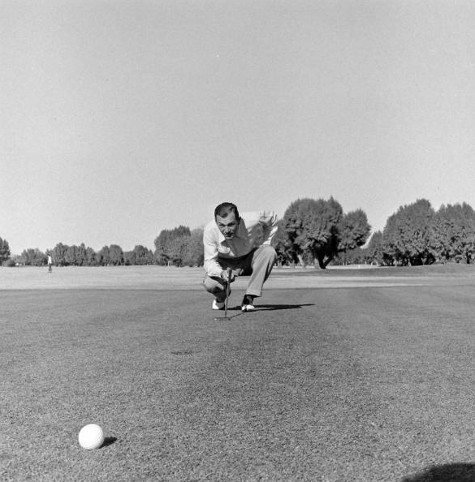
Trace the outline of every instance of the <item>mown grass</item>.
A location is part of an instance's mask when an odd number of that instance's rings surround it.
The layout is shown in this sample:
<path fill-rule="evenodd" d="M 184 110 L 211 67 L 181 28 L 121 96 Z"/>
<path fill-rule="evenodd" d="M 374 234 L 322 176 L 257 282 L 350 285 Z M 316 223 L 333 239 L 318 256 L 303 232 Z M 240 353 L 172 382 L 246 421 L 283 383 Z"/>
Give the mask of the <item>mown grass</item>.
<path fill-rule="evenodd" d="M 2 370 L 0 400 L 0 480 L 270 480 L 374 481 L 475 480 L 474 403 L 473 315 L 475 306 L 471 276 L 462 282 L 430 286 L 280 290 L 267 290 L 259 312 L 244 315 L 233 309 L 231 322 L 215 321 L 206 293 L 196 290 L 0 290 L 0 362 Z M 86 451 L 78 447 L 77 434 L 86 423 L 100 423 L 109 439 L 100 450 Z M 240 301 L 239 293 L 233 293 L 232 305 Z"/>

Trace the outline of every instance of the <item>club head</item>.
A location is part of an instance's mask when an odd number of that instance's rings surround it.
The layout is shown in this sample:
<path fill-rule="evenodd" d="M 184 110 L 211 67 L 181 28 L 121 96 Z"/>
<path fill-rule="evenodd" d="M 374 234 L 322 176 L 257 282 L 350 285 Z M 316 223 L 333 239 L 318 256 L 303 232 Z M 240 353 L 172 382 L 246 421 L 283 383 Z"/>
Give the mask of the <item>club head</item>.
<path fill-rule="evenodd" d="M 231 320 L 231 317 L 225 316 L 221 316 L 223 317 L 216 317 L 215 316 L 214 321 L 226 321 Z"/>

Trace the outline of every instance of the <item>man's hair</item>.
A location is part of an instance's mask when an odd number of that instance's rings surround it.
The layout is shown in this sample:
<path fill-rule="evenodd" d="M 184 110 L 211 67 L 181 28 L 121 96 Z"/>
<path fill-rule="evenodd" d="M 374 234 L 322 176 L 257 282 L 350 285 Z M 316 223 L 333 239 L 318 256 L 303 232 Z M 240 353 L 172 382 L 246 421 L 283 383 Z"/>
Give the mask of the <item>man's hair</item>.
<path fill-rule="evenodd" d="M 236 220 L 239 220 L 240 218 L 238 209 L 235 204 L 229 202 L 225 202 L 218 205 L 215 209 L 214 214 L 215 220 L 217 216 L 224 218 L 225 218 L 231 213 L 235 213 Z"/>

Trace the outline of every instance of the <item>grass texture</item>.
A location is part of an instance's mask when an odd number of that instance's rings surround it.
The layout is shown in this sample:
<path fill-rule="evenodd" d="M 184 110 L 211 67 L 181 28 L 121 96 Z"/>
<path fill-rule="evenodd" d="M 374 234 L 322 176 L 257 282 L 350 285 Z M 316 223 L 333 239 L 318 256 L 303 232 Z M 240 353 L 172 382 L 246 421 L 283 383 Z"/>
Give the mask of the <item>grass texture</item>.
<path fill-rule="evenodd" d="M 0 291 L 0 480 L 71 481 L 200 481 L 426 481 L 463 482 L 475 480 L 474 362 L 474 281 L 472 271 L 448 273 L 425 270 L 419 285 L 373 286 L 357 281 L 350 287 L 267 289 L 256 313 L 241 314 L 238 310 L 230 310 L 231 321 L 215 321 L 208 294 L 198 289 L 57 289 Z M 102 449 L 86 451 L 76 441 L 80 428 L 89 423 L 101 424 L 107 438 Z M 230 305 L 238 304 L 242 294 L 234 288 Z M 374 271 L 357 275 L 375 277 Z"/>

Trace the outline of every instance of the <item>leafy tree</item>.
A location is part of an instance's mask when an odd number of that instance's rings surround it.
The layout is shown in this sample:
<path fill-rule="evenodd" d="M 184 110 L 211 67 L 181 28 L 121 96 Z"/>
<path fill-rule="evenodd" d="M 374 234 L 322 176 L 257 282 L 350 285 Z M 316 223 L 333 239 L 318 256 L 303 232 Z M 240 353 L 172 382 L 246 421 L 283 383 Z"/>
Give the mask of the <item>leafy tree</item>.
<path fill-rule="evenodd" d="M 109 251 L 109 258 L 110 264 L 114 265 L 114 266 L 118 265 L 123 264 L 123 251 L 121 247 L 117 245 L 114 244 L 110 246 Z"/>
<path fill-rule="evenodd" d="M 383 257 L 385 261 L 383 264 L 390 265 L 396 265 L 399 261 L 402 256 L 398 248 L 399 240 L 399 230 L 397 224 L 397 220 L 396 213 L 395 213 L 389 217 L 383 230 L 381 242 L 382 243 L 381 248 L 383 253 Z"/>
<path fill-rule="evenodd" d="M 394 214 L 389 217 L 383 232 L 383 250 L 386 256 L 391 259 L 395 264 L 412 265 L 430 264 L 434 262 L 434 257 L 431 251 L 431 240 L 432 224 L 435 212 L 431 206 L 430 202 L 424 199 L 421 199 L 412 204 L 403 206 Z"/>
<path fill-rule="evenodd" d="M 1 264 L 9 259 L 11 254 L 9 244 L 7 240 L 0 237 L 0 264 Z"/>
<path fill-rule="evenodd" d="M 52 252 L 52 256 L 54 263 L 58 266 L 64 266 L 67 264 L 66 259 L 66 253 L 68 249 L 68 246 L 61 243 L 59 243 L 54 247 Z"/>
<path fill-rule="evenodd" d="M 181 236 L 173 238 L 170 241 L 168 249 L 168 259 L 173 265 L 178 266 L 182 266 L 184 265 L 183 261 L 185 257 L 188 243 L 191 236 Z"/>
<path fill-rule="evenodd" d="M 87 264 L 86 259 L 86 248 L 84 243 L 81 243 L 76 249 L 75 265 L 79 266 L 83 266 Z"/>
<path fill-rule="evenodd" d="M 191 236 L 191 232 L 189 228 L 181 225 L 180 226 L 171 230 L 162 230 L 154 242 L 155 246 L 155 257 L 158 263 L 158 264 L 165 265 L 175 264 L 179 266 L 182 265 L 185 247 L 186 242 L 181 238 Z"/>
<path fill-rule="evenodd" d="M 186 266 L 202 266 L 204 262 L 203 229 L 198 228 L 191 231 L 190 236 L 182 236 L 185 243 L 183 254 L 182 264 Z"/>
<path fill-rule="evenodd" d="M 141 245 L 136 245 L 132 251 L 124 252 L 124 263 L 128 265 L 150 265 L 154 263 L 154 259 L 152 251 L 145 247 Z"/>
<path fill-rule="evenodd" d="M 43 252 L 38 249 L 31 249 L 31 248 L 23 251 L 20 257 L 22 265 L 23 264 L 26 266 L 45 266 L 47 258 Z"/>
<path fill-rule="evenodd" d="M 96 254 L 92 247 L 87 247 L 86 249 L 85 258 L 85 262 L 87 266 L 94 266 L 96 263 L 96 257 L 95 259 Z"/>
<path fill-rule="evenodd" d="M 359 247 L 363 246 L 366 242 L 371 229 L 364 211 L 359 209 L 344 215 L 339 228 L 339 234 L 340 240 L 338 246 L 338 251 L 341 252 L 346 253 Z"/>
<path fill-rule="evenodd" d="M 133 250 L 131 251 L 124 251 L 124 265 L 129 266 L 138 264 L 135 261 L 135 254 Z"/>
<path fill-rule="evenodd" d="M 452 260 L 458 262 L 463 261 L 468 264 L 471 262 L 475 248 L 475 212 L 470 205 L 463 203 L 462 205 L 458 204 L 446 206 L 442 205 L 434 217 L 432 227 L 431 245 L 432 253 L 438 261 L 446 262 Z"/>
<path fill-rule="evenodd" d="M 134 247 L 134 249 L 136 260 L 136 264 L 141 265 L 150 265 L 154 264 L 154 259 L 153 252 L 149 249 L 141 245 L 138 245 Z"/>
<path fill-rule="evenodd" d="M 298 200 L 292 203 L 286 211 L 283 218 L 283 226 L 291 243 L 297 255 L 304 262 L 316 259 L 323 270 L 338 252 L 339 239 L 339 226 L 343 216 L 343 211 L 341 205 L 331 197 L 328 201 L 321 199 L 315 200 L 307 198 Z"/>
<path fill-rule="evenodd" d="M 298 255 L 283 225 L 283 221 L 281 219 L 278 223 L 278 228 L 271 242 L 272 245 L 276 251 L 277 255 L 277 263 L 281 265 L 286 265 L 299 262 Z"/>
<path fill-rule="evenodd" d="M 341 206 L 332 196 L 329 200 L 320 199 L 316 200 L 308 198 L 298 200 L 292 203 L 286 211 L 273 243 L 281 262 L 286 263 L 299 259 L 303 264 L 318 262 L 318 266 L 323 269 L 338 255 L 340 262 L 347 260 L 349 252 L 365 244 L 371 228 L 368 222 L 366 214 L 360 208 L 345 215 Z"/>
<path fill-rule="evenodd" d="M 109 248 L 108 246 L 104 246 L 97 254 L 96 252 L 96 264 L 102 266 L 106 266 L 110 264 L 110 257 Z"/>
<path fill-rule="evenodd" d="M 65 264 L 69 266 L 73 266 L 76 264 L 76 260 L 77 246 L 73 245 L 72 246 L 68 246 L 68 247 L 65 254 Z"/>

